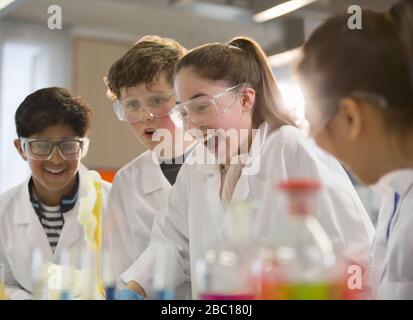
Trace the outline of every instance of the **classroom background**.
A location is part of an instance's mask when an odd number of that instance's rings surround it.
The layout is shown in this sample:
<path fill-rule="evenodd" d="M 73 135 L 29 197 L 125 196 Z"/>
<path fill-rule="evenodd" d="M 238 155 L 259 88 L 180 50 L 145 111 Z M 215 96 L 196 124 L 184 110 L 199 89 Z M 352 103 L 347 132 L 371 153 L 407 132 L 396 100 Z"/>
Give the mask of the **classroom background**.
<path fill-rule="evenodd" d="M 24 181 L 29 173 L 28 167 L 15 150 L 13 144 L 15 137 L 14 112 L 27 94 L 44 87 L 55 86 L 64 87 L 81 96 L 89 103 L 94 113 L 89 153 L 84 163 L 88 168 L 98 170 L 109 182 L 117 170 L 144 151 L 127 125 L 118 121 L 113 111 L 112 102 L 106 97 L 106 88 L 103 79 L 112 63 L 126 52 L 130 46 L 142 36 L 150 34 L 174 38 L 188 48 L 208 42 L 224 42 L 235 36 L 243 35 L 252 37 L 262 45 L 269 56 L 271 65 L 280 87 L 287 107 L 301 118 L 304 118 L 304 101 L 299 87 L 293 76 L 294 64 L 298 56 L 298 49 L 318 25 L 329 15 L 345 11 L 353 4 L 376 10 L 387 10 L 397 0 L 304 0 L 308 5 L 268 21 L 260 13 L 266 9 L 285 2 L 281 0 L 106 0 L 0 0 L 0 193 Z M 370 189 L 354 181 L 360 196 L 374 223 L 377 216 L 379 201 Z M 50 6 L 57 6 L 61 10 L 62 22 L 61 28 L 51 29 L 48 23 L 56 7 Z"/>

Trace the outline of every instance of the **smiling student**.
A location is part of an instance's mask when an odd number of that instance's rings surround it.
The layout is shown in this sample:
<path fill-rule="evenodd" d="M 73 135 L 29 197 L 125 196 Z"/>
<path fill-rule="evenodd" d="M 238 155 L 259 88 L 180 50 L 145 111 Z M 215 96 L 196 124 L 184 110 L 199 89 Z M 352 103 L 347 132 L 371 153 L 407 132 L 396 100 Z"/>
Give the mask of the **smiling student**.
<path fill-rule="evenodd" d="M 106 78 L 109 91 L 114 100 L 114 108 L 119 120 L 127 122 L 140 143 L 147 148 L 145 152 L 119 170 L 113 183 L 113 187 L 110 193 L 107 209 L 111 227 L 110 236 L 111 257 L 118 287 L 120 299 L 130 299 L 137 298 L 133 291 L 134 283 L 132 276 L 135 261 L 149 244 L 150 237 L 154 219 L 159 212 L 165 208 L 167 199 L 184 159 L 185 148 L 192 144 L 190 140 L 186 143 L 175 143 L 176 128 L 169 117 L 168 113 L 175 105 L 175 97 L 172 85 L 172 78 L 175 65 L 186 51 L 179 43 L 171 39 L 154 36 L 145 36 L 135 43 L 133 47 L 122 57 L 112 65 Z M 170 133 L 171 143 L 169 153 L 166 149 L 164 154 L 155 151 L 156 147 L 165 141 L 155 139 L 154 134 L 157 129 L 162 129 Z M 177 298 L 186 298 L 189 292 L 188 285 L 184 285 L 177 291 Z"/>
<path fill-rule="evenodd" d="M 331 238 L 335 246 L 345 252 L 349 259 L 360 264 L 365 264 L 374 231 L 370 221 L 346 173 L 335 159 L 320 149 L 295 126 L 293 120 L 282 111 L 279 91 L 263 50 L 250 38 L 238 37 L 227 43 L 215 43 L 203 45 L 188 52 L 176 66 L 174 85 L 179 104 L 171 110 L 170 114 L 176 125 L 190 132 L 196 130 L 200 143 L 194 153 L 206 147 L 214 156 L 225 160 L 221 163 L 185 163 L 170 194 L 167 206 L 161 221 L 161 227 L 154 232 L 151 244 L 136 262 L 134 277 L 139 295 L 151 294 L 152 263 L 159 245 L 170 251 L 176 268 L 179 272 L 175 285 L 179 285 L 189 277 L 194 277 L 195 261 L 208 246 L 223 240 L 230 216 L 226 209 L 236 201 L 254 201 L 260 204 L 262 209 L 256 214 L 250 227 L 255 238 L 272 238 L 282 218 L 276 209 L 271 191 L 275 182 L 290 178 L 314 178 L 321 181 L 324 191 L 317 201 L 317 216 Z M 231 161 L 235 158 L 240 158 L 246 145 L 248 157 L 259 163 L 257 172 L 247 172 L 241 161 Z M 221 134 L 213 135 L 210 130 L 238 132 L 238 138 L 229 143 L 229 137 Z M 211 139 L 227 148 L 220 149 L 209 146 Z M 245 131 L 250 134 L 242 136 Z"/>
<path fill-rule="evenodd" d="M 316 30 L 304 47 L 304 54 L 298 68 L 299 73 L 308 102 L 307 117 L 318 145 L 337 157 L 357 176 L 365 183 L 373 186 L 384 197 L 379 215 L 372 257 L 372 285 L 374 297 L 378 299 L 413 299 L 413 196 L 413 5 L 412 1 L 401 1 L 388 12 L 380 13 L 364 10 L 362 18 L 363 26 L 361 30 L 351 30 L 347 28 L 348 16 L 342 15 L 331 18 Z"/>
<path fill-rule="evenodd" d="M 5 268 L 5 291 L 9 299 L 32 299 L 34 292 L 32 273 L 32 255 L 35 250 L 39 250 L 44 262 L 59 263 L 63 253 L 67 250 L 80 250 L 86 246 L 82 226 L 78 223 L 79 199 L 87 193 L 84 179 L 87 169 L 80 164 L 82 158 L 86 156 L 89 141 L 86 135 L 89 129 L 91 112 L 88 106 L 79 98 L 73 96 L 65 89 L 53 87 L 39 90 L 27 96 L 18 108 L 15 115 L 16 128 L 18 137 L 14 142 L 16 148 L 22 158 L 30 166 L 31 176 L 28 180 L 4 193 L 0 197 L 0 262 Z M 103 182 L 102 188 L 105 201 L 111 184 Z M 79 265 L 73 266 L 80 269 L 80 260 Z"/>

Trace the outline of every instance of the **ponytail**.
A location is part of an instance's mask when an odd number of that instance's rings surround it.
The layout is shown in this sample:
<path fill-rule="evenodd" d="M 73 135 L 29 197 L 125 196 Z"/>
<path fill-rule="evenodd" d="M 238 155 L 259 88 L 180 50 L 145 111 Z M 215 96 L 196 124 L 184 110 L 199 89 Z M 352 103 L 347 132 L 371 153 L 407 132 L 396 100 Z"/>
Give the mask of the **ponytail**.
<path fill-rule="evenodd" d="M 253 125 L 257 126 L 265 121 L 274 129 L 275 129 L 287 124 L 291 125 L 295 125 L 292 117 L 285 113 L 281 113 L 281 109 L 283 105 L 281 94 L 270 66 L 265 53 L 261 47 L 252 39 L 244 37 L 236 37 L 227 44 L 237 47 L 247 54 L 250 67 L 246 70 L 253 70 L 251 64 L 257 64 L 260 80 L 256 85 L 256 91 L 258 92 L 256 105 L 261 106 L 253 111 Z"/>

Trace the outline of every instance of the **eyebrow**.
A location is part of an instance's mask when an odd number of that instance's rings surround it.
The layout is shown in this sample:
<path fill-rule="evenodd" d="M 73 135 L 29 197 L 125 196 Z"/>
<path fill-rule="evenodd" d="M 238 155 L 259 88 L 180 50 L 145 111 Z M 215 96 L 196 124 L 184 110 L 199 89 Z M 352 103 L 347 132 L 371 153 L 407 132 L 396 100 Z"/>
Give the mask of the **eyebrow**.
<path fill-rule="evenodd" d="M 186 101 L 198 98 L 200 97 L 209 96 L 208 94 L 203 93 L 199 93 L 197 94 L 196 94 L 187 100 Z M 182 101 L 178 101 L 177 99 L 176 104 L 178 104 L 182 103 Z"/>
<path fill-rule="evenodd" d="M 155 91 L 151 91 L 148 93 L 143 94 L 144 95 L 150 95 L 163 94 L 174 95 L 174 93 L 173 91 L 161 90 L 157 90 Z M 130 94 L 132 95 L 127 94 L 125 98 L 120 100 L 126 100 L 134 98 L 141 96 L 142 94 L 138 94 L 139 95 Z"/>
<path fill-rule="evenodd" d="M 203 93 L 199 93 L 195 95 L 190 98 L 191 99 L 193 99 L 204 96 L 208 96 L 208 95 Z"/>

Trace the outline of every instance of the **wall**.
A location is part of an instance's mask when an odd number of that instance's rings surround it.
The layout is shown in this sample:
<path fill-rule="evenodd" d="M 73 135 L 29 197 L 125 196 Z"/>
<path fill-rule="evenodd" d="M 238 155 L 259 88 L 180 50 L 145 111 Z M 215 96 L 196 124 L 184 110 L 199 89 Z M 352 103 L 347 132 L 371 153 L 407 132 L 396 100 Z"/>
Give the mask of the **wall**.
<path fill-rule="evenodd" d="M 144 147 L 138 143 L 132 132 L 126 123 L 122 123 L 117 119 L 112 107 L 112 101 L 107 98 L 106 93 L 106 87 L 103 80 L 113 62 L 120 58 L 130 47 L 131 43 L 85 38 L 73 38 L 73 89 L 74 93 L 83 97 L 90 105 L 94 114 L 91 133 L 90 135 L 91 143 L 88 155 L 84 162 L 89 168 L 93 168 L 118 169 L 144 151 Z"/>

